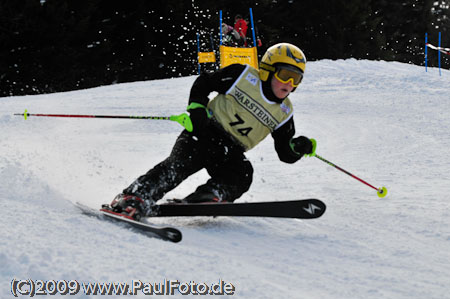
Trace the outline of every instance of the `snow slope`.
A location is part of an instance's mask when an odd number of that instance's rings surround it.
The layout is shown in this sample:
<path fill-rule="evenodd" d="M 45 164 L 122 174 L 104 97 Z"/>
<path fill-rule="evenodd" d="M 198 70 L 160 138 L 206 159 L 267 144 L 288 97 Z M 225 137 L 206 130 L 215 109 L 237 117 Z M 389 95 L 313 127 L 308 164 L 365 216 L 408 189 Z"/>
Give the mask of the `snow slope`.
<path fill-rule="evenodd" d="M 156 283 L 172 280 L 211 284 L 223 281 L 234 285 L 237 298 L 449 298 L 450 272 L 450 157 L 450 71 L 444 70 L 441 78 L 436 70 L 394 62 L 351 60 L 308 62 L 306 79 L 291 97 L 294 103 L 297 133 L 315 138 L 318 142 L 317 153 L 378 187 L 387 186 L 389 194 L 385 199 L 379 199 L 375 191 L 315 158 L 307 158 L 294 165 L 279 163 L 270 137 L 247 154 L 255 169 L 254 182 L 250 190 L 238 201 L 286 200 L 313 197 L 322 199 L 329 207 L 322 218 L 310 221 L 219 217 L 171 218 L 154 220 L 159 224 L 175 226 L 183 232 L 184 240 L 177 244 L 149 238 L 121 227 L 81 215 L 72 203 L 79 201 L 93 207 L 109 201 L 137 177 L 167 156 L 181 128 L 177 123 L 166 121 L 48 118 L 31 117 L 27 120 L 12 114 L 27 110 L 31 113 L 142 115 L 167 115 L 183 113 L 194 77 L 131 83 L 56 94 L 0 98 L 0 202 L 2 207 L 0 253 L 0 298 L 11 298 L 11 280 L 20 279 L 90 282 L 131 282 L 135 280 Z M 170 193 L 166 197 L 183 197 L 209 177 L 202 170 Z M 80 291 L 76 297 L 95 298 Z M 187 297 L 177 293 L 169 298 Z M 132 298 L 147 297 L 140 293 Z"/>

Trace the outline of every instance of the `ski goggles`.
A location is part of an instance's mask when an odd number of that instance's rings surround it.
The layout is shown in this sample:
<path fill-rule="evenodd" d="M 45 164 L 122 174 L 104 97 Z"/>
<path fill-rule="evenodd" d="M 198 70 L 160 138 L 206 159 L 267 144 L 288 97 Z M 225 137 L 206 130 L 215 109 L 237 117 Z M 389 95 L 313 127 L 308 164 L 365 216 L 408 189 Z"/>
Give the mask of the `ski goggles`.
<path fill-rule="evenodd" d="M 284 66 L 277 66 L 276 70 L 274 75 L 276 79 L 283 83 L 291 83 L 293 87 L 297 87 L 301 82 L 303 78 L 303 74 L 300 70 L 295 67 L 287 65 L 282 65 Z"/>

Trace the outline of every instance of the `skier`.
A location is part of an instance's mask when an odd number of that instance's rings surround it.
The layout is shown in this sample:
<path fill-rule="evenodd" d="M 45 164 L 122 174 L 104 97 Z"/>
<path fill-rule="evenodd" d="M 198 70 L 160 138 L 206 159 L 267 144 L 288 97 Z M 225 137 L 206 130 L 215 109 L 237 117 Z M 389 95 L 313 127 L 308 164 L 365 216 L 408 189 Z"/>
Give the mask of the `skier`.
<path fill-rule="evenodd" d="M 316 140 L 301 136 L 294 138 L 295 131 L 292 105 L 288 95 L 296 89 L 302 80 L 306 62 L 305 56 L 299 48 L 289 43 L 279 43 L 269 48 L 261 59 L 259 71 L 249 65 L 234 64 L 210 74 L 201 74 L 195 81 L 190 92 L 188 109 L 193 126 L 193 132 L 183 131 L 177 139 L 169 157 L 138 178 L 110 203 L 113 210 L 138 220 L 143 216 L 151 216 L 157 201 L 191 175 L 205 168 L 210 176 L 209 180 L 184 199 L 187 203 L 202 202 L 233 202 L 249 189 L 252 182 L 253 168 L 244 153 L 258 144 L 270 133 L 274 140 L 274 146 L 280 160 L 287 163 L 294 163 L 305 155 L 311 155 L 315 152 Z M 207 96 L 214 91 L 219 93 L 211 101 Z"/>
<path fill-rule="evenodd" d="M 232 46 L 239 47 L 244 45 L 245 41 L 245 39 L 241 38 L 240 34 L 231 26 L 225 23 L 222 24 L 223 40 L 223 44 L 227 46 Z"/>
<path fill-rule="evenodd" d="M 244 45 L 247 46 L 246 38 L 248 26 L 247 22 L 244 20 L 240 14 L 239 14 L 235 16 L 235 21 L 234 28 L 239 34 L 241 38 L 244 42 Z"/>

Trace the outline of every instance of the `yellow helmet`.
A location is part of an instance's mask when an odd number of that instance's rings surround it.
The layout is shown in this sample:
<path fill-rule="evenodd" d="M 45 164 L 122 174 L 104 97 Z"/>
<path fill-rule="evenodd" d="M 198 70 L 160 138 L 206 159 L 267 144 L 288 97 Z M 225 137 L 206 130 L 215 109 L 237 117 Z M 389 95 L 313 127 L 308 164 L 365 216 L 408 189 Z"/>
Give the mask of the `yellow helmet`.
<path fill-rule="evenodd" d="M 293 66 L 301 70 L 303 74 L 305 70 L 306 58 L 303 52 L 297 47 L 291 44 L 287 43 L 280 43 L 270 47 L 265 53 L 260 63 L 259 77 L 263 81 L 267 81 L 271 72 L 275 72 L 276 70 L 275 64 L 285 64 Z"/>

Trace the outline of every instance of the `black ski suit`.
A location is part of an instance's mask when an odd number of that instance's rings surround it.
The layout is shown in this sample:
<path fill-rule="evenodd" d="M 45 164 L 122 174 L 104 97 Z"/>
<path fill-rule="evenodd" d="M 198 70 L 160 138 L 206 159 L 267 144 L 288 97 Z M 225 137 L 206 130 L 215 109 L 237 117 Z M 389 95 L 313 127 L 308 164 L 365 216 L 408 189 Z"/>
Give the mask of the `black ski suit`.
<path fill-rule="evenodd" d="M 244 148 L 238 144 L 223 130 L 219 124 L 211 120 L 201 132 L 191 133 L 184 130 L 178 137 L 169 157 L 141 176 L 122 192 L 123 193 L 157 201 L 191 175 L 204 168 L 206 169 L 211 178 L 205 184 L 198 187 L 196 191 L 214 192 L 221 200 L 232 202 L 248 190 L 252 182 L 253 168 L 251 164 L 244 154 Z M 206 106 L 209 101 L 208 95 L 214 91 L 224 94 L 234 83 L 245 69 L 245 65 L 235 64 L 219 70 L 211 74 L 201 74 L 194 83 L 190 94 L 189 103 L 195 102 Z M 288 163 L 294 163 L 302 157 L 291 149 L 290 142 L 295 133 L 294 122 L 293 117 L 272 133 L 276 151 L 281 161 Z M 282 103 L 280 99 L 276 98 L 271 89 L 270 79 L 263 83 L 264 96 L 274 102 Z"/>

